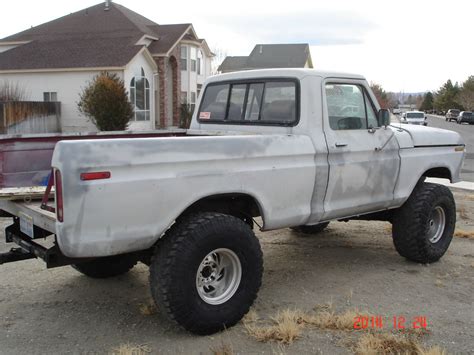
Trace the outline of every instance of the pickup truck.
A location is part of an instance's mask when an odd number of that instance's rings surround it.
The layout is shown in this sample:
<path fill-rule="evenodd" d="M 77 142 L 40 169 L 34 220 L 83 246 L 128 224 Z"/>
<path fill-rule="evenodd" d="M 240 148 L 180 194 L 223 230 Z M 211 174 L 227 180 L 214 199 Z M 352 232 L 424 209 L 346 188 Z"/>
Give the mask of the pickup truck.
<path fill-rule="evenodd" d="M 138 261 L 150 266 L 150 292 L 158 306 L 176 323 L 195 334 L 209 334 L 234 325 L 246 314 L 257 296 L 263 273 L 263 257 L 259 242 L 253 231 L 255 224 L 263 231 L 292 227 L 295 233 L 317 234 L 333 220 L 381 220 L 392 222 L 394 247 L 401 256 L 418 263 L 432 263 L 441 258 L 451 242 L 456 221 L 455 202 L 448 187 L 425 182 L 426 177 L 445 178 L 457 183 L 465 152 L 465 144 L 456 132 L 423 126 L 391 124 L 389 111 L 381 108 L 363 76 L 303 69 L 268 69 L 217 75 L 207 80 L 193 116 L 191 126 L 185 135 L 176 137 L 70 140 L 56 142 L 52 159 L 52 172 L 47 191 L 54 183 L 54 202 L 46 194 L 42 201 L 0 201 L 3 216 L 13 217 L 13 224 L 6 228 L 6 242 L 15 242 L 19 247 L 0 255 L 0 262 L 9 262 L 38 257 L 43 259 L 48 267 L 71 265 L 80 272 L 93 278 L 105 278 L 127 273 Z M 51 239 L 49 246 L 39 242 L 41 238 Z"/>

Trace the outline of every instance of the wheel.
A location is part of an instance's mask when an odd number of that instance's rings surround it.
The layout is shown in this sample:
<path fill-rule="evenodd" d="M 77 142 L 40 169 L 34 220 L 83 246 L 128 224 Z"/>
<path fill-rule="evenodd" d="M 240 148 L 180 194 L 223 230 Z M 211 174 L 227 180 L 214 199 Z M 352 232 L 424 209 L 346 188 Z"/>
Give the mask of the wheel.
<path fill-rule="evenodd" d="M 329 224 L 329 222 L 325 222 L 323 223 L 312 225 L 305 225 L 289 228 L 297 232 L 310 235 L 315 234 L 317 234 L 323 231 Z"/>
<path fill-rule="evenodd" d="M 419 183 L 403 206 L 398 209 L 394 214 L 392 222 L 393 240 L 396 249 L 401 256 L 413 261 L 423 263 L 431 263 L 440 259 L 444 254 L 448 248 L 452 239 L 456 221 L 456 210 L 454 198 L 450 190 L 446 187 L 441 185 L 429 183 Z"/>
<path fill-rule="evenodd" d="M 196 334 L 206 335 L 234 326 L 248 311 L 256 297 L 261 284 L 263 269 L 263 257 L 259 242 L 247 223 L 236 217 L 224 214 L 207 212 L 187 216 L 175 223 L 158 244 L 150 268 L 150 284 L 152 296 L 160 309 L 165 309 L 168 317 L 187 330 Z"/>
<path fill-rule="evenodd" d="M 95 259 L 90 261 L 72 265 L 73 268 L 87 276 L 94 278 L 107 278 L 117 276 L 125 273 L 132 269 L 137 262 L 135 258 L 129 255 L 118 255 L 116 256 L 104 257 Z"/>

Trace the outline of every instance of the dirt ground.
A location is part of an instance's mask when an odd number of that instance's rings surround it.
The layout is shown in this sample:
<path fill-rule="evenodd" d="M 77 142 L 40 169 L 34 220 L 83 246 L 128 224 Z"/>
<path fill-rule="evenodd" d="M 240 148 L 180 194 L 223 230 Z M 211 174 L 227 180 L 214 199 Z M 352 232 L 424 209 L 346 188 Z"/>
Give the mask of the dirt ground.
<path fill-rule="evenodd" d="M 420 341 L 427 347 L 437 345 L 451 353 L 474 353 L 474 285 L 474 193 L 456 191 L 455 195 L 458 207 L 457 233 L 466 237 L 455 237 L 446 255 L 436 264 L 423 265 L 410 262 L 399 256 L 392 245 L 390 224 L 381 222 L 332 222 L 327 230 L 319 235 L 310 237 L 295 233 L 287 229 L 264 233 L 257 232 L 264 252 L 265 268 L 262 288 L 253 308 L 262 322 L 269 321 L 281 310 L 292 308 L 311 313 L 318 305 L 332 303 L 335 312 L 356 309 L 384 317 L 384 329 L 391 331 L 393 317 L 405 317 L 408 328 L 414 316 L 426 316 L 428 332 Z M 109 353 L 122 344 L 138 344 L 151 353 L 216 354 L 225 347 L 234 353 L 343 354 L 352 352 L 351 345 L 360 335 L 360 331 L 352 330 L 347 331 L 306 328 L 290 346 L 276 342 L 259 342 L 249 335 L 242 323 L 224 332 L 206 337 L 194 336 L 167 322 L 159 310 L 148 307 L 151 298 L 148 285 L 148 268 L 140 264 L 126 275 L 106 280 L 89 279 L 69 267 L 46 270 L 41 261 L 31 260 L 0 266 L 0 354 L 82 354 Z M 3 227 L 10 222 L 6 219 L 1 219 L 0 251 L 6 251 L 10 247 L 3 243 Z"/>

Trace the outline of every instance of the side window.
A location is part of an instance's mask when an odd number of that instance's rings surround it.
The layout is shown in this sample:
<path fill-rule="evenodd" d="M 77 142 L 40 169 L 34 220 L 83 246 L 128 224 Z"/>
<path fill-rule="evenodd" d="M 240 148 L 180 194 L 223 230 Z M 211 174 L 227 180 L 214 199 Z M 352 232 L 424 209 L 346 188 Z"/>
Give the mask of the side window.
<path fill-rule="evenodd" d="M 238 85 L 232 85 L 231 92 L 228 115 L 227 118 L 229 120 L 241 120 L 244 107 L 244 103 L 247 84 L 240 84 Z"/>
<path fill-rule="evenodd" d="M 350 84 L 326 84 L 325 88 L 329 120 L 330 127 L 334 130 L 344 130 L 367 129 L 367 120 L 364 96 L 361 86 Z"/>
<path fill-rule="evenodd" d="M 370 98 L 364 90 L 365 103 L 366 103 L 367 116 L 368 128 L 374 128 L 379 127 L 378 121 L 377 119 L 377 115 L 370 99 Z"/>
<path fill-rule="evenodd" d="M 206 119 L 219 120 L 224 120 L 226 112 L 229 89 L 229 84 L 223 85 L 215 85 L 209 86 L 206 90 L 205 96 L 201 105 L 201 109 L 199 113 L 199 119 L 206 120 Z"/>
<path fill-rule="evenodd" d="M 266 121 L 291 122 L 295 120 L 296 114 L 296 87 L 294 82 L 269 82 L 265 84 L 263 104 L 261 115 L 261 120 Z"/>
<path fill-rule="evenodd" d="M 263 93 L 264 87 L 264 83 L 255 83 L 249 85 L 248 97 L 245 116 L 245 120 L 250 120 L 255 121 L 259 119 L 260 110 Z"/>

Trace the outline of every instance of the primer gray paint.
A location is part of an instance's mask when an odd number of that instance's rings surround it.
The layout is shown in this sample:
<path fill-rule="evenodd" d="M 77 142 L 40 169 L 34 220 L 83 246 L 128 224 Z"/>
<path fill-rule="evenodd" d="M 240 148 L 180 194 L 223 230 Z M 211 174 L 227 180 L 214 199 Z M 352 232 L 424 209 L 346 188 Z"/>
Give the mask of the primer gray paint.
<path fill-rule="evenodd" d="M 421 175 L 431 167 L 446 167 L 451 171 L 453 181 L 458 181 L 464 153 L 455 150 L 453 146 L 435 147 L 440 144 L 463 145 L 457 133 L 414 126 L 378 128 L 373 134 L 366 130 L 332 131 L 329 127 L 323 87 L 326 80 L 358 83 L 365 86 L 375 102 L 367 83 L 360 75 L 327 73 L 304 69 L 281 69 L 234 73 L 209 78 L 207 83 L 223 80 L 266 77 L 292 77 L 300 81 L 301 91 L 300 122 L 293 127 L 234 126 L 201 124 L 193 117 L 190 133 L 200 133 L 199 137 L 125 139 L 83 141 L 66 141 L 56 144 L 52 166 L 62 172 L 64 197 L 64 223 L 56 222 L 57 239 L 64 254 L 71 257 L 90 257 L 111 255 L 150 248 L 187 207 L 204 197 L 226 193 L 241 193 L 250 195 L 257 200 L 263 215 L 265 230 L 314 223 L 397 207 L 407 199 Z M 110 171 L 112 175 L 109 180 L 81 181 L 80 174 L 89 171 Z M 340 140 L 347 141 L 347 147 L 335 147 Z M 428 145 L 432 148 L 416 148 L 415 145 Z"/>

